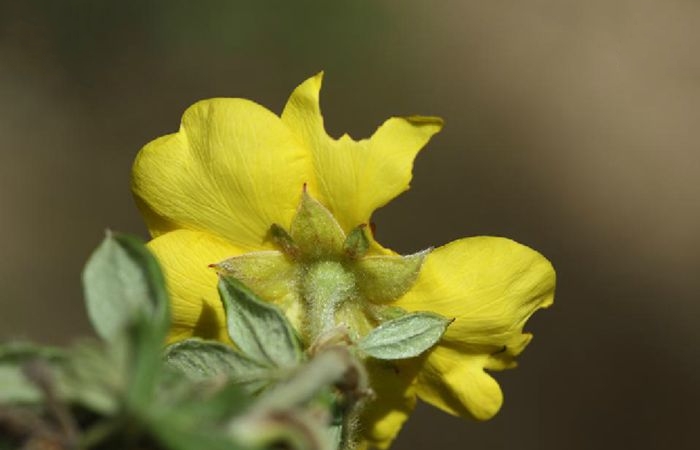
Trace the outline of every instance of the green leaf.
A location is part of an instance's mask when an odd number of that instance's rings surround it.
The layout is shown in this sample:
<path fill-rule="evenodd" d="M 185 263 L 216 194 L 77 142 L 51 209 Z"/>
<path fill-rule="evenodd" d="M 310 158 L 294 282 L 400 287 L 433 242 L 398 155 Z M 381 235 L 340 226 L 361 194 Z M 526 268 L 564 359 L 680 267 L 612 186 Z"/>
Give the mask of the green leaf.
<path fill-rule="evenodd" d="M 44 383 L 64 401 L 80 405 L 88 410 L 108 415 L 116 411 L 119 404 L 118 396 L 126 390 L 127 378 L 125 347 L 112 344 L 107 348 L 94 342 L 81 343 L 68 350 L 39 346 L 24 342 L 11 342 L 0 347 L 0 403 L 42 403 L 46 401 L 45 394 L 37 383 Z"/>
<path fill-rule="evenodd" d="M 231 347 L 221 343 L 193 338 L 173 344 L 165 350 L 165 359 L 167 366 L 182 373 L 191 380 L 196 381 L 204 380 L 223 375 L 227 376 L 238 385 L 250 391 L 257 391 L 271 381 L 271 368 L 264 365 L 242 354 Z"/>
<path fill-rule="evenodd" d="M 21 364 L 17 363 L 2 362 L 0 365 L 0 405 L 14 403 L 37 403 L 43 400 L 43 396 L 40 390 L 32 383 L 28 379 L 23 372 Z"/>
<path fill-rule="evenodd" d="M 216 378 L 204 381 L 189 380 L 182 372 L 168 371 L 169 377 L 162 377 L 165 379 L 170 378 L 169 382 L 164 384 L 156 400 L 156 405 L 151 412 L 156 416 L 167 415 L 170 411 L 192 416 L 190 420 L 210 424 L 216 424 L 224 422 L 235 416 L 250 412 L 250 408 L 254 403 L 256 398 L 234 381 L 220 378 Z"/>
<path fill-rule="evenodd" d="M 369 356 L 379 359 L 389 360 L 396 359 L 404 359 L 417 356 L 434 346 L 440 339 L 452 320 L 433 313 L 417 312 L 404 315 L 399 318 L 385 322 L 365 336 L 358 344 L 359 349 Z"/>
<path fill-rule="evenodd" d="M 83 281 L 89 317 L 98 334 L 113 345 L 126 345 L 127 363 L 125 370 L 129 380 L 125 403 L 129 410 L 140 411 L 150 405 L 161 367 L 161 351 L 170 323 L 168 298 L 163 274 L 156 259 L 139 239 L 125 235 L 109 233 L 90 258 L 83 273 Z"/>
<path fill-rule="evenodd" d="M 231 423 L 230 431 L 240 441 L 257 448 L 271 448 L 280 447 L 296 449 L 318 449 L 347 448 L 347 445 L 337 445 L 343 440 L 344 434 L 343 427 L 354 417 L 353 406 L 369 393 L 367 374 L 364 368 L 346 346 L 335 346 L 319 351 L 307 362 L 299 367 L 283 382 L 261 395 L 251 408 L 249 414 Z"/>
<path fill-rule="evenodd" d="M 133 370 L 131 368 L 131 351 L 125 336 L 107 345 L 101 342 L 89 341 L 79 343 L 71 349 L 70 356 L 59 373 L 59 387 L 64 396 L 90 410 L 105 415 L 112 415 L 118 411 L 129 388 Z"/>
<path fill-rule="evenodd" d="M 323 415 L 308 409 L 291 410 L 265 411 L 261 413 L 246 416 L 231 423 L 229 430 L 230 435 L 235 439 L 253 449 L 275 449 L 279 448 L 293 450 L 331 450 L 337 448 L 332 439 L 335 437 L 328 434 L 328 425 Z"/>
<path fill-rule="evenodd" d="M 25 369 L 28 363 L 39 361 L 43 362 L 50 371 L 52 379 L 57 371 L 53 368 L 66 360 L 66 354 L 63 350 L 51 347 L 39 346 L 26 342 L 17 341 L 0 344 L 0 403 L 37 403 L 44 400 L 44 396 L 39 388 L 30 379 L 27 375 Z"/>
<path fill-rule="evenodd" d="M 280 309 L 261 300 L 240 282 L 233 277 L 221 277 L 219 284 L 219 291 L 226 313 L 228 332 L 234 343 L 248 356 L 271 366 L 284 367 L 294 366 L 301 358 L 301 348 L 293 329 Z"/>
<path fill-rule="evenodd" d="M 242 450 L 247 448 L 238 444 L 221 428 L 208 423 L 203 423 L 199 420 L 193 414 L 179 411 L 169 411 L 158 416 L 154 416 L 150 423 L 151 431 L 162 445 L 169 450 L 193 450 L 197 449 L 218 450 Z"/>
<path fill-rule="evenodd" d="M 83 272 L 83 282 L 88 314 L 93 326 L 98 334 L 106 340 L 113 339 L 128 326 L 143 317 L 150 319 L 151 327 L 165 335 L 169 326 L 168 303 L 163 274 L 156 260 L 139 240 L 125 235 L 109 233 L 91 256 Z"/>
<path fill-rule="evenodd" d="M 323 350 L 297 369 L 292 375 L 259 398 L 256 407 L 277 410 L 282 410 L 297 407 L 309 402 L 331 388 L 344 386 L 361 391 L 367 387 L 367 379 L 364 369 L 352 356 L 346 347 L 338 346 Z"/>
<path fill-rule="evenodd" d="M 42 346 L 23 341 L 12 341 L 0 344 L 0 362 L 4 363 L 13 362 L 24 362 L 30 359 L 40 358 L 45 360 L 56 361 L 64 360 L 67 356 L 66 351 L 57 347 Z"/>
<path fill-rule="evenodd" d="M 251 405 L 251 397 L 245 394 L 237 384 L 229 382 L 222 385 L 218 382 L 211 385 L 188 381 L 179 377 L 175 391 L 186 391 L 188 395 L 173 398 L 172 389 L 163 392 L 160 401 L 149 416 L 149 427 L 158 440 L 169 450 L 191 450 L 196 449 L 219 450 L 232 450 L 244 448 L 233 440 L 226 429 L 226 424 L 248 411 Z"/>

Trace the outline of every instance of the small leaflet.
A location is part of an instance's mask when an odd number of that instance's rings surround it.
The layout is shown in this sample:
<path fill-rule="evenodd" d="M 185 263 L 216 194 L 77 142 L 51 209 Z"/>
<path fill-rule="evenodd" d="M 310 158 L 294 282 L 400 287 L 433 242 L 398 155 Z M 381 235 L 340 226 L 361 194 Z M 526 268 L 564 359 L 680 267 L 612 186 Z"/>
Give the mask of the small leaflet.
<path fill-rule="evenodd" d="M 169 323 L 167 294 L 162 273 L 158 264 L 142 243 L 135 238 L 119 234 L 108 233 L 104 240 L 91 256 L 87 263 L 83 272 L 83 283 L 88 315 L 95 330 L 103 339 L 112 340 L 128 326 L 143 318 L 148 318 L 153 329 L 165 334 Z"/>
<path fill-rule="evenodd" d="M 399 318 L 385 322 L 365 336 L 358 344 L 359 349 L 369 356 L 379 359 L 390 360 L 411 358 L 419 355 L 431 348 L 439 341 L 452 320 L 434 313 L 422 312 L 416 312 L 407 314 Z"/>
<path fill-rule="evenodd" d="M 228 332 L 230 337 L 242 352 L 248 356 L 273 367 L 290 367 L 296 365 L 301 359 L 302 354 L 299 342 L 292 327 L 280 309 L 275 306 L 261 300 L 239 281 L 232 277 L 222 276 L 219 283 L 219 292 L 225 308 Z"/>

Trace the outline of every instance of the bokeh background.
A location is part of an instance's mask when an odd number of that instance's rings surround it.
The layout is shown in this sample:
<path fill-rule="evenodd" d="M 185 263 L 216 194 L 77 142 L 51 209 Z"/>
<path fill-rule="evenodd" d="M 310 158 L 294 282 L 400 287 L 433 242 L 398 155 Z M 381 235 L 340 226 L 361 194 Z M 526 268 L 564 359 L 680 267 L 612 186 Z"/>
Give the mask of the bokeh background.
<path fill-rule="evenodd" d="M 446 128 L 418 157 L 412 189 L 375 215 L 380 242 L 403 252 L 411 252 L 467 235 L 505 235 L 534 247 L 551 259 L 559 272 L 556 306 L 535 316 L 527 326 L 536 336 L 517 370 L 497 374 L 507 397 L 501 413 L 488 423 L 467 422 L 421 405 L 395 444 L 398 449 L 459 448 L 482 449 L 696 449 L 700 399 L 700 61 L 700 3 L 694 0 L 613 0 L 297 1 L 0 1 L 0 336 L 63 344 L 89 332 L 82 304 L 79 271 L 106 227 L 147 236 L 129 191 L 130 164 L 139 148 L 154 137 L 177 130 L 182 110 L 198 99 L 216 96 L 246 96 L 279 113 L 292 87 L 323 68 L 326 72 L 322 104 L 330 133 L 365 137 L 389 115 L 432 114 L 446 118 Z"/>

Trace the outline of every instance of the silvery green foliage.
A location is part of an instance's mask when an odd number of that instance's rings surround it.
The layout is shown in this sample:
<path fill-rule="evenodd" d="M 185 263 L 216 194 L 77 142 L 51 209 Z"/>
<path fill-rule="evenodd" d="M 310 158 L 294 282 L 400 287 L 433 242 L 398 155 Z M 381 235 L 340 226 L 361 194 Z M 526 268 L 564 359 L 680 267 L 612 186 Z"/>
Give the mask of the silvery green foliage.
<path fill-rule="evenodd" d="M 267 387 L 301 364 L 303 355 L 300 343 L 291 325 L 281 311 L 275 306 L 261 300 L 238 280 L 230 276 L 222 276 L 219 283 L 219 292 L 226 313 L 228 334 L 237 347 L 216 342 L 193 338 L 170 345 L 165 352 L 165 361 L 170 368 L 179 371 L 192 380 L 198 380 L 221 376 L 226 376 L 250 393 L 256 393 Z"/>
<path fill-rule="evenodd" d="M 83 278 L 90 319 L 103 341 L 85 341 L 65 351 L 17 343 L 0 345 L 0 425 L 14 424 L 12 431 L 0 433 L 0 449 L 23 447 L 27 440 L 56 449 L 147 448 L 154 450 L 261 450 L 281 445 L 291 448 L 329 450 L 338 446 L 328 433 L 340 398 L 358 399 L 362 386 L 348 384 L 346 379 L 365 380 L 362 369 L 346 348 L 319 351 L 307 362 L 303 361 L 300 345 L 290 325 L 277 309 L 260 301 L 236 280 L 222 280 L 222 299 L 230 316 L 246 326 L 229 327 L 232 336 L 242 343 L 236 348 L 221 343 L 190 339 L 163 349 L 170 322 L 167 295 L 162 274 L 155 259 L 139 240 L 124 235 L 108 234 L 87 265 Z M 256 399 L 245 391 L 259 391 L 268 384 L 273 388 Z M 250 429 L 261 432 L 251 440 Z M 336 385 L 346 386 L 338 392 Z"/>
<path fill-rule="evenodd" d="M 343 447 L 348 443 L 357 406 L 371 393 L 364 367 L 355 357 L 347 332 L 317 340 L 305 353 L 289 320 L 276 306 L 263 301 L 238 280 L 225 274 L 219 281 L 219 292 L 227 317 L 227 329 L 234 345 L 192 338 L 163 348 L 170 324 L 168 296 L 159 264 L 144 245 L 136 238 L 110 233 L 90 258 L 83 275 L 88 313 L 101 341 L 86 341 L 65 350 L 22 344 L 0 345 L 0 411 L 16 423 L 30 424 L 13 434 L 0 434 L 0 449 L 22 447 L 26 438 L 40 436 L 56 449 L 145 448 L 156 450 L 245 450 L 264 450 L 281 444 L 293 449 L 330 450 Z M 431 313 L 393 313 L 387 308 L 383 323 L 355 344 L 362 355 L 382 359 L 412 358 L 429 349 L 440 339 L 450 320 Z M 365 252 L 360 228 L 345 248 L 353 255 Z M 80 422 L 72 415 L 80 410 Z"/>
<path fill-rule="evenodd" d="M 424 312 L 416 312 L 407 314 L 395 319 L 384 322 L 378 327 L 373 330 L 358 342 L 358 348 L 367 355 L 375 358 L 388 360 L 412 358 L 419 355 L 433 347 L 441 338 L 452 320 L 434 313 Z"/>

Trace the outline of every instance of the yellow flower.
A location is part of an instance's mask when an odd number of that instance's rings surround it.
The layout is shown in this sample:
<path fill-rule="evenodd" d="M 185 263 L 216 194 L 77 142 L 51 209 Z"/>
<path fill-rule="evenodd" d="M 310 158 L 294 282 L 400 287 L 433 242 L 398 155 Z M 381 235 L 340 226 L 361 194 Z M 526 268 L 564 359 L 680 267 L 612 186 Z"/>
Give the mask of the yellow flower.
<path fill-rule="evenodd" d="M 216 289 L 217 275 L 209 266 L 242 254 L 275 250 L 275 242 L 268 237 L 273 224 L 289 229 L 302 197 L 302 187 L 333 215 L 345 236 L 361 224 L 368 224 L 374 211 L 408 189 L 415 155 L 442 126 L 442 120 L 432 117 L 390 118 L 368 139 L 356 141 L 346 135 L 336 140 L 326 135 L 319 105 L 322 73 L 296 87 L 280 117 L 254 102 L 242 99 L 214 99 L 198 102 L 185 112 L 179 132 L 152 141 L 141 150 L 134 165 L 132 187 L 153 238 L 149 245 L 165 269 L 172 298 L 173 324 L 171 342 L 193 336 L 227 341 L 224 314 Z M 423 357 L 398 362 L 368 361 L 371 381 L 378 397 L 361 416 L 363 444 L 387 448 L 414 407 L 417 397 L 455 415 L 484 419 L 492 417 L 502 405 L 502 391 L 486 370 L 501 370 L 515 366 L 515 359 L 532 337 L 522 331 L 525 322 L 535 310 L 552 304 L 556 276 L 549 262 L 534 250 L 502 237 L 476 237 L 458 240 L 429 252 L 416 278 L 389 303 L 408 311 L 431 311 L 454 319 L 439 344 Z M 268 301 L 282 302 L 288 316 L 299 315 L 297 299 L 280 300 L 289 292 L 270 290 Z M 369 256 L 394 255 L 370 237 Z"/>

